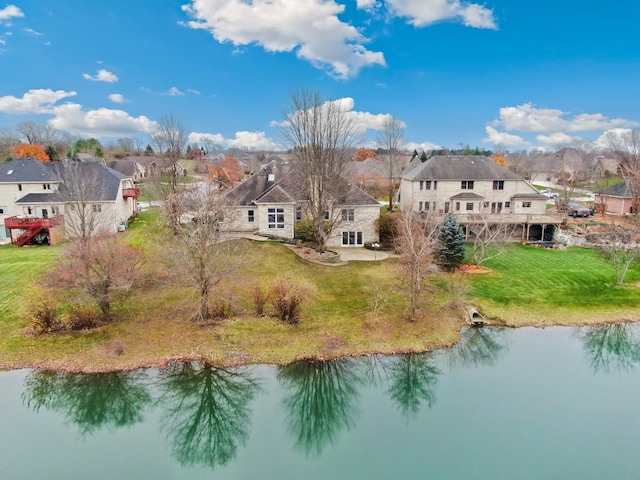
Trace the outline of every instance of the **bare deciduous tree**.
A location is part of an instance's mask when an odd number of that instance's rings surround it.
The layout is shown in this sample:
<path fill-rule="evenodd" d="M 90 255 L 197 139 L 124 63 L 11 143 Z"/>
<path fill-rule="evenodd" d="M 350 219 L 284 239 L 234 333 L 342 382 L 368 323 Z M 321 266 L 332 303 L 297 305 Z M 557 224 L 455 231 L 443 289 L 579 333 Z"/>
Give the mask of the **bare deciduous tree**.
<path fill-rule="evenodd" d="M 50 123 L 46 122 L 25 121 L 19 123 L 16 127 L 16 132 L 24 137 L 26 143 L 33 144 L 50 145 L 54 145 L 58 138 L 58 132 Z"/>
<path fill-rule="evenodd" d="M 115 219 L 111 217 L 111 212 L 103 211 L 100 202 L 105 192 L 106 185 L 102 181 L 100 173 L 102 165 L 94 163 L 63 161 L 58 166 L 62 182 L 54 195 L 55 200 L 64 204 L 65 230 L 69 236 L 84 240 L 112 225 Z"/>
<path fill-rule="evenodd" d="M 79 292 L 96 302 L 102 313 L 103 320 L 108 321 L 111 317 L 111 305 L 117 293 L 129 290 L 133 285 L 144 262 L 143 256 L 141 251 L 125 244 L 117 235 L 98 235 L 89 239 L 79 240 L 68 246 L 63 254 L 57 271 L 50 277 L 55 286 L 66 290 L 71 289 Z"/>
<path fill-rule="evenodd" d="M 409 301 L 408 316 L 411 321 L 415 322 L 423 290 L 423 283 L 433 262 L 435 247 L 435 241 L 439 227 L 436 221 L 429 216 L 423 217 L 415 213 L 410 208 L 400 214 L 397 225 L 396 247 L 400 255 L 400 262 L 399 279 L 404 284 Z"/>
<path fill-rule="evenodd" d="M 471 256 L 475 265 L 479 265 L 504 253 L 507 245 L 512 239 L 515 227 L 510 224 L 502 224 L 491 222 L 488 214 L 484 213 L 472 215 L 470 222 L 465 226 L 470 237 L 471 247 Z"/>
<path fill-rule="evenodd" d="M 637 231 L 624 229 L 619 225 L 611 224 L 606 232 L 601 237 L 603 242 L 599 245 L 605 257 L 613 264 L 616 276 L 616 285 L 623 285 L 624 281 L 629 269 L 633 263 L 637 261 L 640 256 L 640 239 Z"/>
<path fill-rule="evenodd" d="M 306 215 L 312 221 L 318 250 L 325 251 L 327 241 L 341 221 L 341 213 L 335 202 L 340 196 L 344 188 L 344 176 L 356 139 L 356 129 L 352 118 L 340 101 L 324 101 L 317 92 L 302 90 L 291 95 L 290 104 L 283 112 L 284 121 L 280 126 L 280 132 L 286 147 L 294 154 L 294 173 L 297 177 L 301 190 L 301 194 L 306 200 L 304 208 Z"/>
<path fill-rule="evenodd" d="M 227 213 L 227 208 L 220 196 L 218 189 L 211 185 L 198 184 L 180 193 L 176 198 L 176 212 L 183 221 L 172 241 L 167 243 L 168 252 L 166 256 L 174 270 L 180 272 L 192 282 L 199 307 L 193 317 L 193 321 L 208 321 L 214 317 L 212 298 L 217 286 L 242 264 L 245 245 L 244 241 L 224 240 L 224 218 Z"/>
<path fill-rule="evenodd" d="M 386 179 L 388 180 L 389 211 L 393 211 L 395 194 L 395 182 L 402 169 L 401 165 L 399 165 L 399 155 L 404 146 L 404 124 L 392 116 L 387 116 L 384 121 L 383 128 L 378 132 L 377 141 L 380 147 L 384 150 L 384 154 L 380 158 L 381 166 Z"/>
<path fill-rule="evenodd" d="M 163 204 L 164 209 L 174 233 L 177 234 L 179 229 L 178 194 L 178 187 L 181 175 L 181 168 L 180 161 L 185 151 L 188 141 L 189 130 L 176 115 L 164 115 L 159 119 L 155 128 L 151 134 L 151 140 L 156 154 L 162 158 L 164 163 L 160 167 L 158 177 L 156 181 Z"/>
<path fill-rule="evenodd" d="M 640 128 L 621 132 L 619 131 L 609 131 L 606 135 L 607 141 L 617 160 L 618 160 L 620 173 L 626 182 L 632 199 L 632 210 L 634 217 L 637 217 L 640 204 Z"/>

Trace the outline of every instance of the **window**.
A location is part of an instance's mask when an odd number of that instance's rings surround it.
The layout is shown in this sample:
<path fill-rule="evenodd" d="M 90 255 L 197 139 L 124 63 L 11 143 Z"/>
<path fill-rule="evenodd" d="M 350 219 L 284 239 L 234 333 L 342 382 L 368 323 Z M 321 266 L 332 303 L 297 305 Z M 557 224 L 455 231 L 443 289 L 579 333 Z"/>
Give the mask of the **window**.
<path fill-rule="evenodd" d="M 466 189 L 470 190 L 474 188 L 474 181 L 471 181 L 467 180 L 465 181 L 461 181 L 461 189 Z"/>
<path fill-rule="evenodd" d="M 444 205 L 444 213 L 449 213 L 450 206 L 450 202 L 445 202 Z"/>
<path fill-rule="evenodd" d="M 284 208 L 268 208 L 268 229 L 284 229 Z"/>
<path fill-rule="evenodd" d="M 438 182 L 437 181 L 433 181 L 433 190 L 437 190 L 437 186 Z"/>
<path fill-rule="evenodd" d="M 43 184 L 43 189 L 46 190 L 51 190 L 51 185 L 49 184 Z"/>
<path fill-rule="evenodd" d="M 359 231 L 343 231 L 342 234 L 342 245 L 345 246 L 359 245 L 363 245 L 363 232 Z"/>
<path fill-rule="evenodd" d="M 354 209 L 342 209 L 342 213 L 341 211 L 343 221 L 354 221 Z"/>
<path fill-rule="evenodd" d="M 493 181 L 493 190 L 504 190 L 504 181 Z"/>
<path fill-rule="evenodd" d="M 490 204 L 489 202 L 484 202 L 484 205 L 483 203 L 484 208 L 488 208 Z"/>
<path fill-rule="evenodd" d="M 23 207 L 23 210 L 26 215 L 32 215 L 33 213 L 33 208 L 31 207 Z"/>
<path fill-rule="evenodd" d="M 425 181 L 425 189 L 427 190 L 431 190 L 431 188 L 432 182 L 430 181 Z"/>
<path fill-rule="evenodd" d="M 473 206 L 474 206 L 473 202 L 467 202 L 466 205 L 466 211 L 473 211 Z"/>
<path fill-rule="evenodd" d="M 254 210 L 248 210 L 248 222 L 250 223 L 254 223 L 255 221 L 255 214 Z"/>
<path fill-rule="evenodd" d="M 298 206 L 296 208 L 296 221 L 298 221 L 302 220 L 302 207 Z"/>
<path fill-rule="evenodd" d="M 424 181 L 420 181 L 419 184 L 419 188 L 420 190 L 424 190 Z"/>
<path fill-rule="evenodd" d="M 93 204 L 92 206 L 92 210 L 94 213 L 98 213 L 102 211 L 102 205 L 100 204 Z"/>
<path fill-rule="evenodd" d="M 510 202 L 505 202 L 504 206 L 506 207 L 504 208 L 510 208 Z"/>
<path fill-rule="evenodd" d="M 458 211 L 460 210 L 460 202 L 455 202 L 455 210 Z"/>
<path fill-rule="evenodd" d="M 330 220 L 330 212 L 329 210 L 325 210 L 325 214 L 324 216 L 325 220 Z"/>
<path fill-rule="evenodd" d="M 17 187 L 18 185 L 18 190 L 21 191 L 22 191 L 22 184 L 18 184 Z"/>
<path fill-rule="evenodd" d="M 419 211 L 423 211 L 423 203 L 421 200 L 419 203 Z"/>
<path fill-rule="evenodd" d="M 7 214 L 8 210 L 8 207 L 4 206 L 0 206 L 0 214 Z"/>
<path fill-rule="evenodd" d="M 531 203 L 530 201 L 526 201 L 522 203 L 522 207 L 525 208 L 529 208 L 531 207 Z"/>
<path fill-rule="evenodd" d="M 57 206 L 52 206 L 51 209 L 53 215 L 58 215 L 60 212 L 59 207 Z"/>

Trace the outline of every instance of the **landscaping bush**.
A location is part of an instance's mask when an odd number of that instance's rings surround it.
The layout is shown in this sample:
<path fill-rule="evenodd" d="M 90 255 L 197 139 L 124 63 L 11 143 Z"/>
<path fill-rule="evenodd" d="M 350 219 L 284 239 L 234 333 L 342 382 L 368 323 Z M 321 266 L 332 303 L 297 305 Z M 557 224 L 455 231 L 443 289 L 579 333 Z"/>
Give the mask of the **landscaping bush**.
<path fill-rule="evenodd" d="M 295 228 L 295 238 L 307 242 L 315 242 L 315 229 L 312 220 L 308 219 L 301 219 L 296 223 Z"/>
<path fill-rule="evenodd" d="M 65 323 L 65 329 L 75 331 L 92 329 L 98 327 L 101 323 L 101 315 L 96 308 L 86 304 L 73 304 L 68 318 Z"/>
<path fill-rule="evenodd" d="M 271 297 L 272 303 L 280 319 L 281 320 L 292 325 L 296 325 L 299 323 L 300 309 L 302 304 L 308 295 L 308 289 L 301 285 L 292 283 L 291 281 L 284 279 L 278 279 L 271 285 Z"/>
<path fill-rule="evenodd" d="M 264 311 L 270 297 L 269 292 L 267 288 L 260 284 L 256 284 L 253 289 L 252 294 L 253 304 L 254 302 L 255 315 L 259 317 L 264 316 Z"/>
<path fill-rule="evenodd" d="M 381 244 L 386 245 L 393 243 L 397 233 L 397 215 L 387 211 L 388 212 L 381 212 L 378 220 L 377 221 L 377 227 L 379 236 L 379 240 Z"/>
<path fill-rule="evenodd" d="M 31 327 L 34 333 L 39 334 L 49 333 L 62 330 L 64 327 L 58 316 L 58 306 L 56 300 L 46 294 L 32 299 L 27 308 L 26 320 Z"/>

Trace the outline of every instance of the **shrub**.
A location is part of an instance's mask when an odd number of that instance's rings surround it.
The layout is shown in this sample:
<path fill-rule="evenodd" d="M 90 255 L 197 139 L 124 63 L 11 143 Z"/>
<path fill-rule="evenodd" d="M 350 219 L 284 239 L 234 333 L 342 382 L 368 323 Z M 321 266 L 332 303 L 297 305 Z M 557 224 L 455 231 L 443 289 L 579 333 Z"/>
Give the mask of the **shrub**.
<path fill-rule="evenodd" d="M 32 298 L 27 307 L 26 320 L 30 325 L 36 334 L 40 334 L 49 333 L 62 330 L 64 327 L 58 316 L 58 307 L 55 299 L 47 294 Z"/>
<path fill-rule="evenodd" d="M 253 289 L 252 293 L 252 297 L 254 305 L 255 311 L 255 315 L 260 317 L 264 315 L 265 306 L 268 302 L 270 297 L 269 292 L 267 288 L 260 284 L 256 284 Z"/>
<path fill-rule="evenodd" d="M 210 307 L 210 312 L 211 318 L 218 319 L 223 319 L 231 317 L 232 315 L 231 301 L 229 299 L 225 298 L 218 297 L 211 302 Z"/>
<path fill-rule="evenodd" d="M 388 244 L 393 242 L 396 236 L 397 232 L 397 216 L 390 212 L 381 212 L 378 220 L 377 221 L 377 226 L 380 242 L 384 244 Z"/>
<path fill-rule="evenodd" d="M 300 309 L 309 292 L 307 288 L 299 284 L 295 284 L 288 280 L 284 279 L 278 279 L 271 285 L 271 301 L 280 319 L 281 320 L 292 325 L 296 325 L 299 323 Z"/>
<path fill-rule="evenodd" d="M 315 241 L 315 228 L 311 219 L 300 219 L 295 225 L 295 238 L 302 240 L 302 241 L 313 242 Z"/>
<path fill-rule="evenodd" d="M 81 330 L 86 330 L 98 327 L 101 323 L 101 314 L 92 306 L 85 304 L 73 304 L 68 318 L 65 323 L 65 329 L 76 331 Z"/>

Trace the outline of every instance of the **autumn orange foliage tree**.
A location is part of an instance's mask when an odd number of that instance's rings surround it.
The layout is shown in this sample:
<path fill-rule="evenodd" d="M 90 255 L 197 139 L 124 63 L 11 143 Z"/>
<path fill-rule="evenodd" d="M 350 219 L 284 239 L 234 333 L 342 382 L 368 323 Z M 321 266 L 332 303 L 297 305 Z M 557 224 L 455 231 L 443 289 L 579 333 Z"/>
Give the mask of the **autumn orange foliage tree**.
<path fill-rule="evenodd" d="M 499 165 L 503 167 L 508 168 L 508 165 L 505 159 L 504 154 L 500 153 L 495 153 L 492 157 L 493 161 Z"/>
<path fill-rule="evenodd" d="M 223 186 L 229 186 L 241 180 L 244 170 L 243 166 L 240 163 L 233 155 L 228 155 L 223 159 L 209 166 L 208 169 L 209 174 L 218 182 Z"/>
<path fill-rule="evenodd" d="M 357 149 L 354 155 L 354 160 L 357 161 L 363 161 L 367 159 L 368 158 L 377 158 L 378 156 L 376 152 L 375 151 L 364 148 L 360 148 L 358 149 Z"/>
<path fill-rule="evenodd" d="M 34 144 L 24 144 L 23 143 L 16 145 L 13 149 L 13 156 L 16 158 L 32 157 L 45 162 L 49 162 L 50 160 L 49 156 L 45 153 L 45 149 L 42 145 Z"/>

